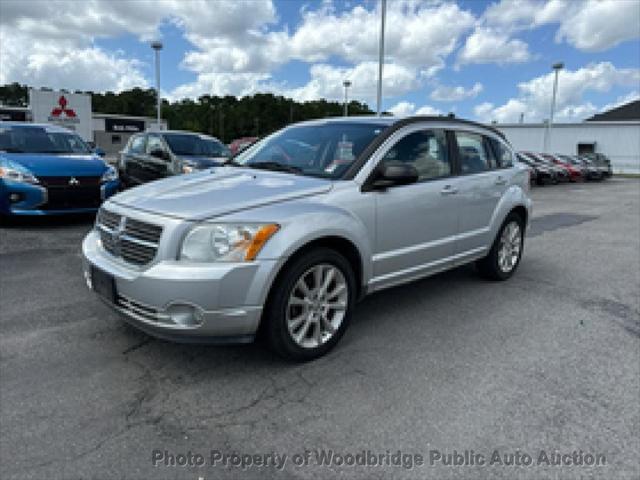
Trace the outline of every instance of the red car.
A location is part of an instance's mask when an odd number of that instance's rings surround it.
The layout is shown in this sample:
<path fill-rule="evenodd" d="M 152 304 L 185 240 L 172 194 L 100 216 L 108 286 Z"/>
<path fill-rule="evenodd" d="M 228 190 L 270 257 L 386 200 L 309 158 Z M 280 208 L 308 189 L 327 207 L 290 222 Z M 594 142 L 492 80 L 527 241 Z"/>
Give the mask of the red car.
<path fill-rule="evenodd" d="M 576 166 L 572 164 L 568 163 L 553 155 L 543 153 L 542 156 L 557 165 L 563 168 L 568 173 L 570 182 L 576 182 L 583 181 L 584 179 L 582 170 Z"/>
<path fill-rule="evenodd" d="M 238 153 L 246 148 L 257 140 L 258 140 L 258 137 L 243 137 L 232 141 L 228 148 L 231 150 L 232 156 Z"/>

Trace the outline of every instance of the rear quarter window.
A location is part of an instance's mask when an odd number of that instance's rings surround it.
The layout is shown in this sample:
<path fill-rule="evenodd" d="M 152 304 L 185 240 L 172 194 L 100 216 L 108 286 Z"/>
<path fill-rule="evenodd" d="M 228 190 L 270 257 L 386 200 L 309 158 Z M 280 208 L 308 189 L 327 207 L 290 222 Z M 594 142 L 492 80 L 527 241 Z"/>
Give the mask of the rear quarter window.
<path fill-rule="evenodd" d="M 502 142 L 493 138 L 490 138 L 489 141 L 491 144 L 497 160 L 498 168 L 506 168 L 514 166 L 514 159 L 513 154 L 509 148 Z"/>

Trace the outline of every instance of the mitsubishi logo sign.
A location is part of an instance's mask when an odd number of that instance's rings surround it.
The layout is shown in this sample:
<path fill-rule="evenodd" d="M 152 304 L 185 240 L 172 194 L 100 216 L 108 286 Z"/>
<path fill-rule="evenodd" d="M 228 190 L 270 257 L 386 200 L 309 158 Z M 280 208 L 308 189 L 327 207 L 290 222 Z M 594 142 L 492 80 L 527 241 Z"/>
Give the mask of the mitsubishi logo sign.
<path fill-rule="evenodd" d="M 74 131 L 80 135 L 86 141 L 93 141 L 91 96 L 87 94 L 71 93 L 64 91 L 51 91 L 47 90 L 29 89 L 29 103 L 32 114 L 32 119 L 34 123 L 46 123 L 55 124 Z"/>
<path fill-rule="evenodd" d="M 80 182 L 74 177 L 71 177 L 68 182 L 69 185 L 71 186 L 75 186 L 79 185 Z"/>
<path fill-rule="evenodd" d="M 81 123 L 74 109 L 69 107 L 68 101 L 65 95 L 60 95 L 57 101 L 57 103 L 50 112 L 47 119 L 50 122 L 58 124 L 71 129 L 75 129 L 75 124 Z"/>
<path fill-rule="evenodd" d="M 61 117 L 63 115 L 70 118 L 74 118 L 77 116 L 74 110 L 70 108 L 66 108 L 68 103 L 64 95 L 61 95 L 58 100 L 58 106 L 54 107 L 51 112 L 51 116 L 57 118 Z"/>

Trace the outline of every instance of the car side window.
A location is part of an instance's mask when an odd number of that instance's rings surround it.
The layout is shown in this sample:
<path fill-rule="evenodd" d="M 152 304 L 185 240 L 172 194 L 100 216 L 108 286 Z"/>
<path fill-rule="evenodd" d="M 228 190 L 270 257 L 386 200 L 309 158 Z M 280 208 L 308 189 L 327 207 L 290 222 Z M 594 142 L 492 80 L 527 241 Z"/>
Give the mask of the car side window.
<path fill-rule="evenodd" d="M 158 150 L 165 151 L 166 149 L 162 141 L 158 135 L 149 135 L 147 140 L 146 149 L 146 153 L 149 154 L 154 151 Z"/>
<path fill-rule="evenodd" d="M 410 163 L 415 167 L 419 175 L 419 181 L 449 176 L 451 173 L 451 165 L 448 153 L 445 131 L 441 130 L 421 130 L 409 134 L 397 142 L 384 156 L 381 163 L 398 162 Z"/>
<path fill-rule="evenodd" d="M 465 174 L 480 173 L 491 169 L 491 160 L 482 135 L 468 132 L 455 131 L 455 135 L 457 142 L 461 173 Z"/>
<path fill-rule="evenodd" d="M 500 141 L 492 138 L 490 141 L 493 147 L 493 149 L 497 157 L 498 167 L 501 168 L 508 168 L 513 166 L 514 162 L 514 158 L 512 153 L 510 149 L 508 148 Z"/>
<path fill-rule="evenodd" d="M 129 148 L 129 152 L 139 154 L 144 152 L 145 146 L 145 137 L 144 135 L 140 135 L 132 138 Z"/>

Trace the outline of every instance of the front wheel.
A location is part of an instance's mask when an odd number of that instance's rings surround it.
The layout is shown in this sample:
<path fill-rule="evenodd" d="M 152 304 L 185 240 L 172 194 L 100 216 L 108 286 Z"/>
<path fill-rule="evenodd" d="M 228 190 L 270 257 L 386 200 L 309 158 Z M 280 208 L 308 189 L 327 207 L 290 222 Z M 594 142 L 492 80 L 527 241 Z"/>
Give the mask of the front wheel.
<path fill-rule="evenodd" d="M 278 278 L 266 307 L 263 321 L 268 343 L 275 352 L 286 358 L 297 361 L 307 361 L 320 357 L 334 347 L 346 330 L 355 301 L 356 283 L 353 271 L 348 261 L 336 251 L 326 248 L 317 248 L 301 256 L 288 265 Z"/>
<path fill-rule="evenodd" d="M 477 268 L 480 273 L 487 278 L 494 280 L 505 280 L 511 277 L 517 268 L 521 258 L 524 245 L 524 221 L 517 213 L 511 213 L 504 222 L 496 238 L 488 255 L 476 263 Z"/>

